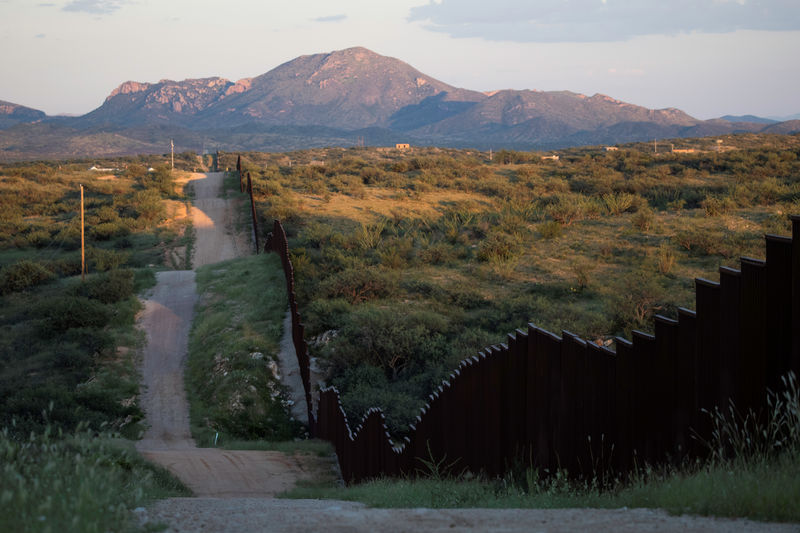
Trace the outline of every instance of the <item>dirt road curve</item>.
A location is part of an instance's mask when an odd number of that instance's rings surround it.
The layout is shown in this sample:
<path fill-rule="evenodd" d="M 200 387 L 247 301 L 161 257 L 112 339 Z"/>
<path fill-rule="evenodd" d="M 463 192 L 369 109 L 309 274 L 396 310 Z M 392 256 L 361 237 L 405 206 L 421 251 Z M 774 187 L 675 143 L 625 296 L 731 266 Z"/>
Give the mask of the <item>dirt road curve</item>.
<path fill-rule="evenodd" d="M 168 468 L 189 486 L 199 497 L 170 499 L 157 502 L 148 508 L 134 511 L 141 523 L 168 524 L 167 532 L 242 532 L 263 531 L 286 532 L 324 531 L 329 532 L 401 532 L 440 531 L 567 532 L 592 530 L 623 532 L 737 532 L 798 531 L 797 525 L 781 525 L 690 517 L 670 517 L 661 511 L 568 509 L 562 510 L 445 510 L 411 509 L 399 510 L 367 509 L 363 505 L 349 502 L 275 499 L 271 496 L 290 487 L 299 479 L 309 476 L 308 468 L 297 459 L 274 452 L 229 451 L 197 448 L 189 432 L 188 407 L 183 386 L 183 366 L 193 307 L 197 297 L 193 271 L 159 272 L 157 286 L 147 300 L 141 323 L 147 333 L 148 343 L 144 354 L 143 377 L 145 388 L 142 399 L 150 427 L 137 447 L 145 457 Z M 194 180 L 196 199 L 193 214 L 197 237 L 194 266 L 213 263 L 249 252 L 247 239 L 237 238 L 231 230 L 234 211 L 228 201 L 218 198 L 221 174 L 197 175 Z"/>
<path fill-rule="evenodd" d="M 183 370 L 194 305 L 197 298 L 194 271 L 169 271 L 157 273 L 157 285 L 147 299 L 139 323 L 148 336 L 142 364 L 143 384 L 142 402 L 149 428 L 136 448 L 148 459 L 169 469 L 199 496 L 225 497 L 254 496 L 266 497 L 285 490 L 309 475 L 305 466 L 298 459 L 274 452 L 246 451 L 226 451 L 217 449 L 197 448 L 190 434 L 188 408 L 183 382 Z M 249 252 L 248 239 L 235 234 L 233 227 L 234 208 L 232 201 L 219 198 L 222 173 L 196 174 L 191 181 L 196 194 L 192 215 L 197 237 L 194 263 L 195 267 L 232 258 Z"/>

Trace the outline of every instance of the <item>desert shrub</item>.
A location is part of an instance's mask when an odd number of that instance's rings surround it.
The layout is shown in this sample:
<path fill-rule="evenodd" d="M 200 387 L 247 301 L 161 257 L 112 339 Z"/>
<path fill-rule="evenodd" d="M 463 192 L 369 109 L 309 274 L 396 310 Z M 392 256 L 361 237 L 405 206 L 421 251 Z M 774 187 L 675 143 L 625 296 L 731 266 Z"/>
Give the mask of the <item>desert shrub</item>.
<path fill-rule="evenodd" d="M 443 362 L 450 353 L 445 335 L 449 326 L 447 319 L 439 314 L 426 311 L 407 311 L 367 304 L 356 308 L 344 318 L 339 333 L 326 347 L 324 351 L 328 363 L 338 370 L 333 375 L 342 374 L 344 369 L 364 364 L 381 369 L 388 380 L 393 381 L 405 375 L 413 376 L 422 373 L 431 365 Z"/>
<path fill-rule="evenodd" d="M 455 256 L 452 246 L 444 242 L 440 242 L 431 245 L 423 249 L 418 252 L 418 257 L 421 262 L 432 265 L 440 265 L 452 261 L 455 257 Z"/>
<path fill-rule="evenodd" d="M 352 305 L 344 299 L 337 298 L 335 299 L 318 299 L 311 302 L 304 310 L 304 317 L 306 324 L 307 331 L 312 334 L 317 335 L 329 331 L 338 329 L 341 325 L 344 317 L 348 315 L 352 309 Z"/>
<path fill-rule="evenodd" d="M 162 201 L 161 196 L 157 190 L 152 189 L 148 189 L 143 191 L 138 191 L 132 196 L 131 204 L 140 219 L 144 222 L 145 226 L 149 227 L 163 220 L 166 215 L 166 211 Z"/>
<path fill-rule="evenodd" d="M 54 333 L 62 333 L 75 328 L 101 328 L 108 324 L 111 318 L 111 313 L 108 307 L 100 302 L 81 296 L 61 296 L 48 301 L 42 304 L 39 314 L 45 318 L 44 330 Z"/>
<path fill-rule="evenodd" d="M 541 223 L 538 227 L 538 230 L 541 237 L 548 240 L 554 239 L 560 236 L 562 231 L 562 226 L 557 222 L 553 220 Z"/>
<path fill-rule="evenodd" d="M 350 268 L 334 274 L 323 281 L 319 288 L 321 295 L 328 298 L 343 298 L 352 304 L 374 299 L 388 297 L 396 292 L 398 283 L 396 277 L 388 273 L 373 267 L 367 268 Z"/>
<path fill-rule="evenodd" d="M 54 278 L 53 273 L 40 264 L 29 260 L 21 260 L 14 264 L 3 267 L 0 271 L 0 294 L 5 294 L 22 290 L 48 282 Z"/>
<path fill-rule="evenodd" d="M 93 269 L 100 272 L 116 269 L 127 263 L 130 257 L 130 253 L 111 250 L 107 250 L 102 248 L 88 247 L 86 255 L 89 262 L 93 265 Z"/>
<path fill-rule="evenodd" d="M 582 220 L 587 217 L 587 206 L 588 199 L 576 194 L 558 194 L 555 202 L 547 206 L 546 213 L 554 220 L 564 225 L 569 225 L 576 221 Z"/>
<path fill-rule="evenodd" d="M 375 248 L 381 243 L 381 236 L 386 226 L 387 220 L 383 219 L 374 224 L 366 224 L 362 223 L 356 232 L 355 238 L 357 243 L 360 248 L 365 250 Z"/>
<path fill-rule="evenodd" d="M 130 297 L 134 292 L 134 271 L 125 269 L 127 270 L 113 270 L 106 273 L 93 275 L 88 278 L 86 282 L 78 286 L 77 295 L 84 296 L 108 304 L 115 303 Z"/>
<path fill-rule="evenodd" d="M 502 263 L 507 262 L 517 255 L 519 246 L 517 240 L 510 236 L 504 233 L 494 233 L 490 235 L 479 244 L 477 256 L 479 260 L 493 263 L 498 262 Z"/>
<path fill-rule="evenodd" d="M 671 272 L 676 260 L 675 251 L 665 242 L 659 246 L 658 253 L 656 260 L 657 268 L 661 274 L 666 275 Z"/>
<path fill-rule="evenodd" d="M 619 215 L 631 209 L 635 204 L 636 195 L 619 191 L 618 193 L 608 193 L 603 195 L 602 198 L 605 205 L 611 215 Z"/>
<path fill-rule="evenodd" d="M 26 235 L 27 244 L 34 247 L 41 248 L 47 246 L 51 241 L 51 236 L 50 232 L 44 229 L 35 229 Z"/>
<path fill-rule="evenodd" d="M 629 334 L 631 329 L 642 329 L 648 327 L 654 315 L 664 309 L 666 305 L 666 292 L 663 286 L 652 272 L 640 268 L 622 278 L 616 288 L 611 287 L 610 296 L 611 302 L 615 315 L 615 320 L 619 329 Z"/>
<path fill-rule="evenodd" d="M 142 185 L 146 188 L 151 188 L 161 193 L 169 195 L 174 194 L 174 180 L 172 175 L 172 171 L 169 165 L 164 164 L 156 167 L 154 171 L 145 173 L 145 175 L 140 178 Z"/>
<path fill-rule="evenodd" d="M 691 228 L 676 232 L 674 239 L 677 244 L 689 251 L 698 254 L 709 255 L 717 253 L 718 249 L 718 239 L 707 231 Z"/>
<path fill-rule="evenodd" d="M 96 240 L 108 240 L 112 238 L 124 236 L 130 234 L 130 229 L 121 221 L 117 220 L 112 222 L 102 222 L 91 227 L 90 232 L 90 236 Z"/>
<path fill-rule="evenodd" d="M 727 196 L 722 198 L 713 196 L 708 196 L 701 202 L 707 216 L 712 217 L 723 215 L 735 208 L 735 202 L 731 197 Z"/>
<path fill-rule="evenodd" d="M 646 232 L 650 230 L 655 220 L 655 216 L 653 210 L 647 207 L 638 210 L 633 216 L 631 220 L 634 226 L 642 232 Z"/>
<path fill-rule="evenodd" d="M 457 286 L 447 290 L 447 295 L 451 303 L 462 309 L 477 309 L 485 305 L 486 305 L 486 299 L 482 293 L 477 290 L 467 287 Z"/>

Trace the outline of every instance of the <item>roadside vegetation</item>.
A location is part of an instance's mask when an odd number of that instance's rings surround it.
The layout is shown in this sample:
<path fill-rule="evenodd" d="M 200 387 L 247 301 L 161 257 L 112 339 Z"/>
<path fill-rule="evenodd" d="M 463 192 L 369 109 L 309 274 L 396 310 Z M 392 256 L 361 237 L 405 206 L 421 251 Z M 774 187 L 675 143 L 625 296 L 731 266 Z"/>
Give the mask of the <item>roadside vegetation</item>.
<path fill-rule="evenodd" d="M 146 465 L 132 449 L 123 449 L 114 442 L 140 437 L 143 415 L 138 403 L 139 379 L 136 364 L 143 338 L 133 325 L 141 306 L 136 294 L 155 284 L 155 269 L 182 267 L 191 237 L 184 220 L 185 200 L 162 157 L 94 162 L 49 162 L 0 165 L 0 396 L 0 448 L 2 475 L 0 494 L 0 529 L 12 531 L 117 531 L 132 527 L 127 510 L 160 494 L 186 494 L 169 476 Z M 81 280 L 80 227 L 80 185 L 84 185 L 87 277 Z M 86 170 L 93 165 L 105 170 Z"/>
<path fill-rule="evenodd" d="M 277 441 L 289 440 L 302 434 L 301 424 L 289 416 L 285 390 L 281 382 L 277 356 L 282 332 L 282 322 L 288 305 L 282 268 L 276 255 L 271 254 L 245 257 L 202 267 L 197 270 L 197 286 L 201 298 L 195 309 L 196 314 L 190 334 L 186 379 L 193 436 L 200 446 L 247 447 L 242 441 L 258 440 Z"/>

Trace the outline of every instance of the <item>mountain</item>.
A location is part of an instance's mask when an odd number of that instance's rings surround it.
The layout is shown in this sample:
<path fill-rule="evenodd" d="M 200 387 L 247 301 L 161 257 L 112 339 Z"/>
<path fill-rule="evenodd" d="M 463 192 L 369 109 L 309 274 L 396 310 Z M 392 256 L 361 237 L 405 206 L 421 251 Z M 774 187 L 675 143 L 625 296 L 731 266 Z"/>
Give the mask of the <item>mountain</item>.
<path fill-rule="evenodd" d="M 145 124 L 164 124 L 187 125 L 196 114 L 239 90 L 244 90 L 247 84 L 244 80 L 238 85 L 222 78 L 191 79 L 179 82 L 168 80 L 162 80 L 154 84 L 129 81 L 114 89 L 99 108 L 79 118 L 76 122 L 85 126 L 104 124 L 122 126 L 135 126 Z"/>
<path fill-rule="evenodd" d="M 787 116 L 779 117 L 775 116 L 769 117 L 769 118 L 778 122 L 782 122 L 796 120 L 800 120 L 800 113 L 795 113 L 797 114 Z"/>
<path fill-rule="evenodd" d="M 736 116 L 730 115 L 726 115 L 719 118 L 726 121 L 738 123 L 743 122 L 761 124 L 774 124 L 780 121 L 767 118 L 750 115 Z"/>
<path fill-rule="evenodd" d="M 0 100 L 0 130 L 6 129 L 17 124 L 24 123 L 34 123 L 42 120 L 47 117 L 44 112 L 31 108 Z"/>
<path fill-rule="evenodd" d="M 31 157 L 55 157 L 152 151 L 163 152 L 170 138 L 175 139 L 177 150 L 199 150 L 205 145 L 227 150 L 286 150 L 329 145 L 353 145 L 359 137 L 374 145 L 390 145 L 400 141 L 414 144 L 481 148 L 548 149 L 587 144 L 611 144 L 660 138 L 691 137 L 745 132 L 798 130 L 793 123 L 774 123 L 752 116 L 699 120 L 677 109 L 649 109 L 599 94 L 588 96 L 568 91 L 503 90 L 484 93 L 451 86 L 419 71 L 404 62 L 358 47 L 327 53 L 301 56 L 256 77 L 233 81 L 218 77 L 149 83 L 127 81 L 112 91 L 100 107 L 82 117 L 47 117 L 41 112 L 0 101 L 0 124 L 7 124 L 0 134 L 0 159 Z"/>

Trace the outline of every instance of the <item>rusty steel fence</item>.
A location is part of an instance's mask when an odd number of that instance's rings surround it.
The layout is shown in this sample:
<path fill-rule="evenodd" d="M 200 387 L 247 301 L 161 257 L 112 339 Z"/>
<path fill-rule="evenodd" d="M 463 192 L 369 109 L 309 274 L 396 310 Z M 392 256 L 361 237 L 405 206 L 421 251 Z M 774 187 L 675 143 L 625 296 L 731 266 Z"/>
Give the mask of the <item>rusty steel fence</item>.
<path fill-rule="evenodd" d="M 632 340 L 616 339 L 616 351 L 592 344 L 564 330 L 560 336 L 531 325 L 508 335 L 506 341 L 465 359 L 429 397 L 405 440 L 392 441 L 380 410 L 372 408 L 356 427 L 350 426 L 335 388 L 322 389 L 314 405 L 309 377 L 309 358 L 294 292 L 294 277 L 285 231 L 277 219 L 265 248 L 279 254 L 283 264 L 292 313 L 292 333 L 305 387 L 311 435 L 333 442 L 345 482 L 424 471 L 433 459 L 453 470 L 500 475 L 511 465 L 521 462 L 542 472 L 565 469 L 572 475 L 595 475 L 599 472 L 625 472 L 638 465 L 674 462 L 707 454 L 713 424 L 707 412 L 733 403 L 740 412 L 764 413 L 768 389 L 776 391 L 789 370 L 800 376 L 800 216 L 792 216 L 792 237 L 766 236 L 766 260 L 741 258 L 740 269 L 720 268 L 720 282 L 696 279 L 696 310 L 680 309 L 676 320 L 657 315 L 653 335 L 634 331 Z"/>

